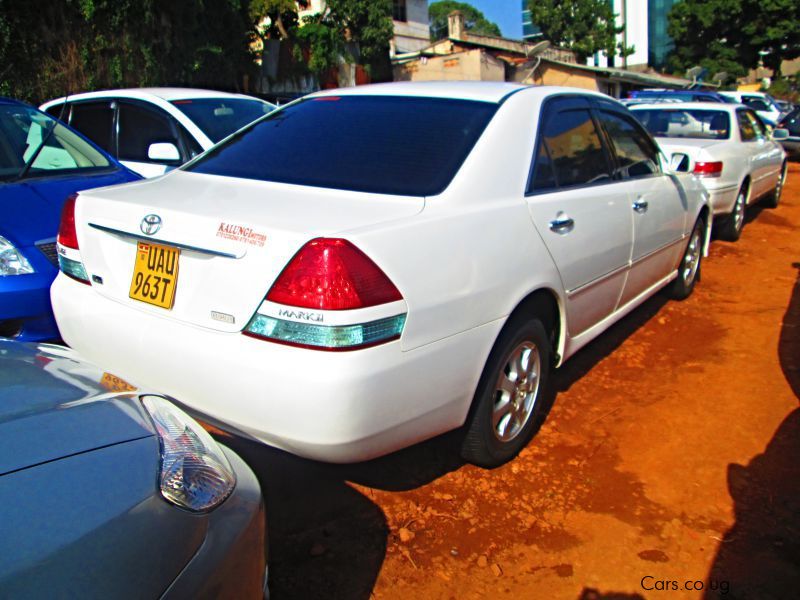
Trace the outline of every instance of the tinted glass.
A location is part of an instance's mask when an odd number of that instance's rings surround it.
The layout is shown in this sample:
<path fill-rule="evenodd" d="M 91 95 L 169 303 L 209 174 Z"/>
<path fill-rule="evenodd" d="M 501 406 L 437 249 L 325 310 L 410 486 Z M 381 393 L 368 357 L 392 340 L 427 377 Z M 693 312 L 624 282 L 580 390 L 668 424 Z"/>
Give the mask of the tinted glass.
<path fill-rule="evenodd" d="M 632 117 L 615 113 L 601 111 L 600 118 L 613 146 L 620 169 L 626 177 L 639 177 L 659 173 L 657 152 L 650 139 Z"/>
<path fill-rule="evenodd" d="M 114 112 L 109 101 L 95 102 L 73 104 L 69 124 L 106 151 L 114 154 L 112 142 L 112 132 Z"/>
<path fill-rule="evenodd" d="M 546 114 L 544 127 L 540 143 L 545 144 L 553 165 L 558 186 L 563 187 L 588 184 L 610 178 L 610 171 L 598 132 L 588 110 L 584 109 L 575 109 Z M 542 155 L 541 150 L 537 158 Z"/>
<path fill-rule="evenodd" d="M 741 110 L 736 112 L 742 141 L 748 141 L 755 140 L 757 137 L 756 129 L 751 119 L 747 115 L 745 111 Z"/>
<path fill-rule="evenodd" d="M 433 98 L 377 96 L 345 96 L 309 99 L 275 112 L 210 151 L 189 166 L 188 170 L 210 174 L 347 190 L 415 196 L 436 195 L 445 189 L 469 153 L 496 110 L 498 105 L 491 103 Z"/>
<path fill-rule="evenodd" d="M 787 128 L 792 136 L 800 136 L 800 108 L 795 108 L 786 116 L 782 122 L 782 127 Z"/>
<path fill-rule="evenodd" d="M 171 143 L 178 146 L 178 141 L 175 135 L 168 115 L 137 105 L 121 103 L 119 107 L 119 118 L 118 145 L 119 159 L 143 162 L 152 162 L 148 157 L 148 150 L 150 145 L 156 143 Z"/>
<path fill-rule="evenodd" d="M 253 121 L 272 111 L 275 106 L 256 100 L 237 98 L 224 99 L 198 99 L 176 100 L 171 103 L 180 110 L 206 134 L 212 142 L 216 143 Z"/>
<path fill-rule="evenodd" d="M 657 137 L 711 139 L 728 139 L 730 135 L 730 119 L 728 113 L 723 111 L 670 108 L 666 109 L 635 109 L 630 112 L 646 127 L 651 134 Z"/>
<path fill-rule="evenodd" d="M 752 123 L 756 133 L 756 137 L 761 138 L 767 138 L 768 136 L 766 127 L 758 116 L 754 112 L 750 111 L 745 111 L 746 116 Z"/>
<path fill-rule="evenodd" d="M 27 174 L 32 176 L 55 172 L 108 168 L 111 164 L 101 153 L 73 132 L 44 113 L 26 106 L 0 105 L 0 179 L 12 179 L 20 173 L 28 161 L 34 160 Z M 48 138 L 48 133 L 55 124 L 55 128 Z M 46 144 L 41 147 L 46 138 Z"/>
<path fill-rule="evenodd" d="M 742 103 L 756 111 L 769 111 L 772 109 L 767 102 L 761 98 L 757 97 L 749 96 L 742 96 Z"/>
<path fill-rule="evenodd" d="M 557 187 L 552 163 L 547 150 L 546 144 L 543 141 L 539 146 L 535 161 L 533 177 L 528 192 L 533 190 L 540 191 L 551 189 Z"/>

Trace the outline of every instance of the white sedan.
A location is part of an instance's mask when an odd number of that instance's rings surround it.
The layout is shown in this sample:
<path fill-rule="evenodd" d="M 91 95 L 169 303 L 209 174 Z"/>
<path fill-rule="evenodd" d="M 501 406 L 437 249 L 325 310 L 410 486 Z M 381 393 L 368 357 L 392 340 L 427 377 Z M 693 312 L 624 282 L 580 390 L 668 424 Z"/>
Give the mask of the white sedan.
<path fill-rule="evenodd" d="M 180 398 L 205 419 L 299 455 L 334 462 L 364 461 L 464 425 L 463 457 L 481 466 L 495 466 L 513 457 L 535 433 L 546 414 L 549 372 L 662 287 L 677 299 L 689 296 L 697 279 L 712 219 L 704 190 L 692 176 L 671 174 L 653 139 L 620 103 L 598 94 L 573 89 L 461 82 L 388 84 L 319 92 L 271 113 L 187 165 L 159 179 L 82 193 L 66 205 L 58 240 L 61 269 L 51 293 L 59 328 L 66 342 L 116 374 Z"/>
<path fill-rule="evenodd" d="M 274 105 L 250 96 L 201 89 L 181 88 L 135 88 L 106 90 L 76 94 L 46 102 L 40 108 L 72 126 L 134 171 L 145 177 L 160 175 L 194 157 L 237 130 L 274 109 Z"/>
<path fill-rule="evenodd" d="M 699 177 L 710 194 L 714 213 L 720 217 L 715 220 L 716 232 L 722 238 L 732 241 L 739 239 L 745 219 L 746 206 L 760 200 L 774 209 L 778 204 L 787 173 L 787 158 L 781 144 L 775 140 L 752 109 L 742 105 L 697 102 L 674 105 L 653 104 L 630 107 L 633 113 L 655 137 L 666 154 L 687 159 L 682 168 L 689 170 Z"/>

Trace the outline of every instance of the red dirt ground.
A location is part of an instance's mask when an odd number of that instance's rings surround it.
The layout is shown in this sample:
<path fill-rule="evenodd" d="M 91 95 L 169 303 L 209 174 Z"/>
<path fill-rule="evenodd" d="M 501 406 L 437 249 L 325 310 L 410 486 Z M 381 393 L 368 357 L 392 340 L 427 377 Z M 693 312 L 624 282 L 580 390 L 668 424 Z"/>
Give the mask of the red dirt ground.
<path fill-rule="evenodd" d="M 694 598 L 800 598 L 800 284 L 797 279 L 800 266 L 800 165 L 793 162 L 780 208 L 773 210 L 752 207 L 741 239 L 736 243 L 714 241 L 694 295 L 682 303 L 655 297 L 565 364 L 554 379 L 559 392 L 546 424 L 520 457 L 490 472 L 458 462 L 455 435 L 448 435 L 382 459 L 359 465 L 333 466 L 308 461 L 238 439 L 224 439 L 253 465 L 264 487 L 269 520 L 272 600 L 291 598 L 458 598 L 516 597 L 553 599 Z"/>

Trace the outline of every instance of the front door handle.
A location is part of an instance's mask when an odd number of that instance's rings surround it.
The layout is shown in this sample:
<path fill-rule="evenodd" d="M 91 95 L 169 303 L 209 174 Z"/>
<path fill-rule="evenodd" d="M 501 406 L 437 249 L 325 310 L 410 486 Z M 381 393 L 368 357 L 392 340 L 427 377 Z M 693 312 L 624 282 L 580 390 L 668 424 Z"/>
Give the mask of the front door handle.
<path fill-rule="evenodd" d="M 549 222 L 549 228 L 553 231 L 560 234 L 566 233 L 570 231 L 574 228 L 574 220 L 565 213 L 561 211 L 557 213 L 556 218 Z"/>
<path fill-rule="evenodd" d="M 649 203 L 641 198 L 638 198 L 632 205 L 633 210 L 639 213 L 643 213 L 647 211 Z"/>

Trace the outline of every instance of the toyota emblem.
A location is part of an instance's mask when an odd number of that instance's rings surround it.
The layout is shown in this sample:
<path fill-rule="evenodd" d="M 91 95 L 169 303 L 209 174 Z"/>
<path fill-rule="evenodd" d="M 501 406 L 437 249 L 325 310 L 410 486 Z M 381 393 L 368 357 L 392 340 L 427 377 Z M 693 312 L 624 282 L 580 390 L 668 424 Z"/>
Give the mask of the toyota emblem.
<path fill-rule="evenodd" d="M 161 227 L 162 223 L 161 217 L 155 214 L 147 214 L 143 219 L 141 223 L 140 228 L 143 233 L 147 235 L 153 235 L 159 231 Z"/>

